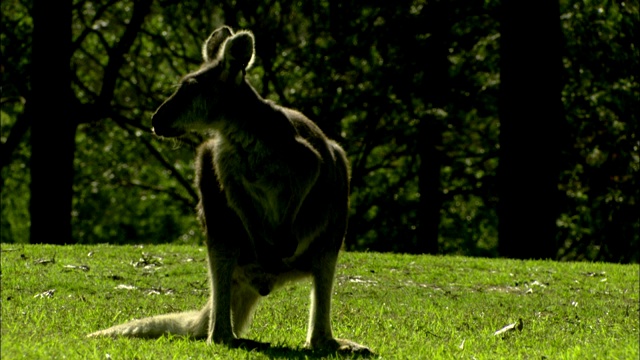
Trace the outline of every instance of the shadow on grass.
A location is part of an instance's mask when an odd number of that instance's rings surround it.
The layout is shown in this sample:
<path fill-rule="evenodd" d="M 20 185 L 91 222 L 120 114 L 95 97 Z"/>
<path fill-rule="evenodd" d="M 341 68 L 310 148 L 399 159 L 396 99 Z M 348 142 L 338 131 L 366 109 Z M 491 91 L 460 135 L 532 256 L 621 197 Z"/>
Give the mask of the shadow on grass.
<path fill-rule="evenodd" d="M 340 359 L 375 359 L 380 358 L 378 354 L 371 352 L 368 348 L 364 347 L 357 351 L 342 350 L 338 349 L 332 350 L 314 350 L 303 348 L 296 348 L 280 345 L 273 345 L 270 343 L 241 338 L 242 339 L 234 339 L 232 343 L 227 347 L 244 350 L 248 352 L 256 352 L 261 353 L 272 359 L 290 359 L 294 360 L 303 359 L 318 359 L 330 357 Z M 169 335 L 169 341 L 181 338 Z M 204 341 L 204 338 L 191 338 L 191 340 L 200 341 Z"/>
<path fill-rule="evenodd" d="M 333 351 L 329 350 L 313 350 L 301 348 L 292 348 L 284 346 L 270 346 L 263 349 L 257 349 L 255 350 L 273 359 L 316 359 L 325 358 L 331 356 L 338 358 L 351 359 L 373 359 L 379 357 L 369 351 L 363 352 L 345 352 L 337 350 Z"/>
<path fill-rule="evenodd" d="M 301 348 L 293 348 L 286 346 L 276 345 L 245 339 L 237 339 L 240 341 L 233 346 L 246 350 L 259 352 L 273 359 L 314 359 L 325 358 L 331 356 L 336 358 L 353 359 L 372 359 L 379 357 L 366 348 L 361 351 L 354 352 L 350 351 L 342 351 L 338 349 L 334 350 L 313 350 Z"/>

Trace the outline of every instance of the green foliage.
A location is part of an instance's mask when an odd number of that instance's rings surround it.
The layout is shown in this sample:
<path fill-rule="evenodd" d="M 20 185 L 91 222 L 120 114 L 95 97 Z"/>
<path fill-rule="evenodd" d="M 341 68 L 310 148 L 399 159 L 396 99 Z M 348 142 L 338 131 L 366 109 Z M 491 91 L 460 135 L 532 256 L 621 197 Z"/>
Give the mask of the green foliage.
<path fill-rule="evenodd" d="M 563 98 L 570 133 L 574 135 L 575 142 L 567 149 L 569 166 L 564 174 L 561 188 L 567 195 L 566 211 L 558 221 L 562 239 L 567 242 L 562 256 L 569 258 L 590 258 L 609 259 L 614 252 L 619 261 L 638 261 L 640 241 L 640 222 L 637 215 L 640 208 L 640 187 L 638 183 L 640 171 L 640 121 L 636 110 L 640 94 L 639 76 L 640 72 L 640 50 L 638 46 L 638 4 L 633 2 L 591 1 L 563 2 L 561 19 L 564 29 L 567 53 L 563 60 L 567 77 Z"/>
<path fill-rule="evenodd" d="M 639 275 L 637 265 L 486 259 L 445 256 L 422 256 L 364 253 L 343 253 L 339 260 L 333 298 L 332 319 L 335 335 L 365 344 L 379 354 L 379 358 L 405 359 L 498 358 L 606 359 L 635 359 L 640 351 L 637 337 L 639 326 Z M 271 343 L 274 347 L 263 351 L 232 350 L 202 341 L 172 337 L 153 339 L 86 339 L 87 333 L 136 318 L 178 311 L 194 310 L 204 305 L 208 295 L 204 249 L 192 246 L 43 246 L 2 244 L 2 316 L 1 351 L 4 358 L 133 359 L 247 359 L 319 358 L 302 348 L 306 334 L 310 282 L 293 284 L 271 294 L 260 303 L 247 338 Z M 510 324 L 518 323 L 521 318 L 522 327 L 497 336 L 495 332 Z"/>
<path fill-rule="evenodd" d="M 11 240 L 24 243 L 28 242 L 29 236 L 29 215 L 28 211 L 29 207 L 29 188 L 28 184 L 29 176 L 28 168 L 22 162 L 14 162 L 5 169 L 2 170 L 10 174 L 3 179 L 4 183 L 3 190 L 14 196 L 3 195 L 0 204 L 0 208 L 3 216 L 0 220 L 1 236 L 3 240 Z M 26 158 L 28 157 L 28 149 L 21 148 L 20 154 Z"/>
<path fill-rule="evenodd" d="M 139 243 L 180 241 L 192 243 L 201 239 L 201 232 L 195 216 L 195 203 L 183 189 L 174 189 L 168 169 L 156 174 L 160 166 L 156 159 L 139 156 L 147 149 L 141 149 L 139 138 L 143 137 L 149 142 L 152 137 L 140 130 L 128 132 L 117 126 L 109 127 L 113 122 L 105 121 L 94 125 L 81 127 L 77 139 L 76 178 L 73 219 L 74 227 L 74 237 L 83 243 L 107 242 L 114 243 Z M 175 169 L 189 174 L 188 181 L 193 181 L 193 166 L 188 163 L 174 163 Z M 169 156 L 181 149 L 170 151 Z M 101 173 L 96 173 L 96 169 L 102 169 Z M 194 151 L 185 151 L 190 154 Z"/>
<path fill-rule="evenodd" d="M 74 238 L 80 243 L 147 243 L 181 241 L 196 243 L 203 237 L 194 217 L 193 156 L 199 137 L 184 138 L 180 143 L 155 139 L 149 131 L 152 111 L 168 96 L 180 77 L 200 64 L 200 45 L 211 31 L 222 24 L 255 32 L 257 60 L 247 77 L 261 94 L 283 105 L 300 109 L 347 149 L 352 165 L 352 208 L 347 248 L 405 252 L 421 251 L 419 208 L 422 200 L 418 174 L 424 163 L 418 150 L 426 140 L 420 125 L 430 121 L 440 132 L 441 144 L 436 144 L 441 170 L 439 191 L 442 201 L 438 243 L 442 253 L 487 256 L 497 256 L 496 178 L 499 125 L 497 97 L 500 80 L 498 1 L 452 4 L 447 19 L 449 89 L 443 89 L 445 102 L 436 104 L 429 84 L 433 71 L 445 71 L 432 62 L 433 41 L 438 2 L 412 1 L 379 2 L 345 1 L 274 1 L 263 3 L 152 0 L 139 32 L 128 34 L 136 12 L 148 4 L 143 1 L 78 1 L 73 2 L 73 105 L 77 123 L 73 220 Z M 559 186 L 565 195 L 558 227 L 559 258 L 637 262 L 640 257 L 640 226 L 636 215 L 640 204 L 640 164 L 637 111 L 640 65 L 637 43 L 638 6 L 632 2 L 564 0 L 560 2 L 565 45 L 563 98 L 568 132 L 574 141 L 563 149 L 564 170 Z M 3 27 L 0 44 L 3 57 L 2 129 L 3 159 L 8 153 L 10 161 L 2 163 L 1 241 L 28 242 L 29 132 L 18 137 L 20 118 L 29 95 L 29 64 L 32 25 L 30 1 L 2 1 Z M 15 134 L 19 140 L 15 148 L 9 139 Z M 130 47 L 123 48 L 128 36 L 133 36 Z"/>
<path fill-rule="evenodd" d="M 2 143 L 2 155 L 3 165 L 0 171 L 0 215 L 0 241 L 14 240 L 21 242 L 27 242 L 29 237 L 29 217 L 28 213 L 29 191 L 29 172 L 28 163 L 30 155 L 28 144 L 24 141 L 18 143 L 15 149 L 12 162 L 5 164 L 4 158 L 7 144 L 10 138 L 10 131 L 15 127 L 17 119 L 24 110 L 25 94 L 28 88 L 28 60 L 31 53 L 29 36 L 33 28 L 32 20 L 27 9 L 16 1 L 3 1 L 0 6 L 0 12 L 2 16 L 2 35 L 0 39 L 0 51 L 2 55 L 2 62 L 0 76 L 2 83 L 2 93 L 0 115 L 0 139 Z"/>

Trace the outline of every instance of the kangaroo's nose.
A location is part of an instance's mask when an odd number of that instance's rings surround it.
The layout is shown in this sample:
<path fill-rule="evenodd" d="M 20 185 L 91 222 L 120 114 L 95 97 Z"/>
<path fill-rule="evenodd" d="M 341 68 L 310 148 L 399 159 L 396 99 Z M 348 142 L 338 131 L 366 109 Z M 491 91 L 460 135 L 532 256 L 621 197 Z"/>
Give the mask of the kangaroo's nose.
<path fill-rule="evenodd" d="M 185 131 L 177 128 L 168 127 L 164 126 L 153 126 L 151 130 L 156 136 L 160 136 L 168 138 L 181 136 L 185 134 Z"/>

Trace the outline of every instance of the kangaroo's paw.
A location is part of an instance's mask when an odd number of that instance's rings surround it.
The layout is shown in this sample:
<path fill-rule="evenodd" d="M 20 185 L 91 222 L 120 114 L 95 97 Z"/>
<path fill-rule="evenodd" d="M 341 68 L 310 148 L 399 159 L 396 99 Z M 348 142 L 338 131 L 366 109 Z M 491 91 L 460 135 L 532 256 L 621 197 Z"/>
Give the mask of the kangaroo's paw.
<path fill-rule="evenodd" d="M 306 347 L 311 349 L 315 351 L 316 350 L 324 352 L 335 352 L 343 354 L 350 354 L 367 357 L 376 355 L 375 353 L 365 346 L 354 342 L 349 340 L 343 339 L 330 338 L 320 341 L 312 341 L 311 343 L 307 343 Z"/>
<path fill-rule="evenodd" d="M 343 339 L 334 339 L 339 343 L 338 352 L 353 353 L 363 355 L 374 355 L 374 353 L 367 347 L 349 340 Z"/>

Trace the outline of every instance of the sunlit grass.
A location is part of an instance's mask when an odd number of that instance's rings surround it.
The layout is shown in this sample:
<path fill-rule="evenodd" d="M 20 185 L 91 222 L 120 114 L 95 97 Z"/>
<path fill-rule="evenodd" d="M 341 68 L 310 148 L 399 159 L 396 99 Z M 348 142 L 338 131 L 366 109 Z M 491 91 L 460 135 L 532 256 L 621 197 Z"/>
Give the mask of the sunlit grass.
<path fill-rule="evenodd" d="M 367 345 L 383 359 L 494 359 L 498 358 L 565 359 L 637 359 L 639 355 L 639 266 L 596 263 L 568 263 L 362 253 L 345 253 L 341 256 L 336 282 L 332 316 L 335 335 Z M 86 339 L 87 333 L 140 317 L 199 308 L 205 303 L 208 293 L 206 278 L 204 248 L 184 246 L 70 246 L 2 245 L 2 359 L 144 359 L 313 358 L 314 354 L 302 350 L 306 332 L 310 284 L 305 282 L 288 286 L 266 298 L 258 310 L 248 338 L 271 343 L 273 348 L 260 352 L 206 345 L 203 341 L 172 337 L 155 340 L 125 339 Z M 494 332 L 521 319 L 522 327 L 494 337 Z"/>

